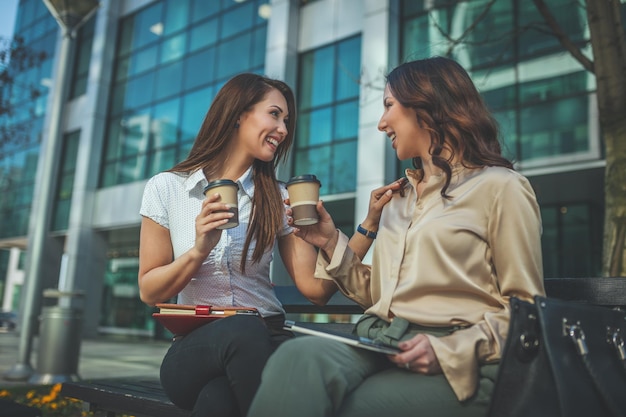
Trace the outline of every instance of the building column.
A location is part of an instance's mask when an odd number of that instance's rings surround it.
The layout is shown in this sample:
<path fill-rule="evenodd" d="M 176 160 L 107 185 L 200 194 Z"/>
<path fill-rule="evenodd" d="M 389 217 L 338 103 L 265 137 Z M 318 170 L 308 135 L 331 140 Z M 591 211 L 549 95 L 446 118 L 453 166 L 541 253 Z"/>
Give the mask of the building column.
<path fill-rule="evenodd" d="M 68 130 L 75 124 L 80 130 L 80 136 L 67 235 L 64 251 L 66 265 L 59 283 L 65 287 L 58 289 L 71 292 L 80 291 L 84 292 L 84 299 L 73 300 L 80 308 L 84 304 L 83 337 L 94 337 L 97 333 L 104 276 L 106 268 L 106 254 L 107 242 L 105 236 L 93 229 L 93 216 L 95 199 L 99 178 L 103 145 L 105 140 L 107 103 L 113 74 L 113 67 L 104 66 L 97 63 L 114 62 L 115 44 L 120 4 L 116 1 L 104 0 L 98 13 L 94 35 L 89 76 L 86 94 L 72 102 Z"/>
<path fill-rule="evenodd" d="M 382 102 L 385 83 L 385 78 L 395 51 L 389 49 L 396 46 L 398 42 L 392 42 L 390 30 L 390 21 L 397 21 L 397 15 L 393 9 L 396 2 L 392 0 L 365 0 L 363 4 L 363 29 L 362 34 L 360 103 L 359 110 L 359 130 L 357 158 L 357 180 L 355 218 L 355 226 L 364 219 L 367 213 L 370 195 L 372 190 L 396 179 L 395 169 L 396 163 L 395 154 L 384 134 L 377 130 L 377 125 L 383 110 Z M 367 263 L 371 261 L 371 249 L 363 260 Z M 385 155 L 384 159 L 380 155 Z"/>
<path fill-rule="evenodd" d="M 265 66 L 265 74 L 270 77 L 282 80 L 288 84 L 296 92 L 298 54 L 297 45 L 298 38 L 299 4 L 298 0 L 271 0 L 270 4 L 271 10 L 271 16 L 268 21 Z M 287 160 L 277 168 L 277 177 L 282 180 L 287 181 L 290 173 L 291 160 Z M 291 158 L 292 152 L 287 157 Z"/>

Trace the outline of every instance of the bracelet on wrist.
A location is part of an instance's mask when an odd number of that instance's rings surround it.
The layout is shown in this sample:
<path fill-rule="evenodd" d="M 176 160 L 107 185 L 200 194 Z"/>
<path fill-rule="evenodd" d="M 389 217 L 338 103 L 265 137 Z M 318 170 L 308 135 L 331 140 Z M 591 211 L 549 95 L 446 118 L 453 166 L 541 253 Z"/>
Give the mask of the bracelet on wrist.
<path fill-rule="evenodd" d="M 363 228 L 361 224 L 360 223 L 357 227 L 356 231 L 361 234 L 367 237 L 367 238 L 374 239 L 377 237 L 377 232 L 368 230 L 364 228 Z"/>

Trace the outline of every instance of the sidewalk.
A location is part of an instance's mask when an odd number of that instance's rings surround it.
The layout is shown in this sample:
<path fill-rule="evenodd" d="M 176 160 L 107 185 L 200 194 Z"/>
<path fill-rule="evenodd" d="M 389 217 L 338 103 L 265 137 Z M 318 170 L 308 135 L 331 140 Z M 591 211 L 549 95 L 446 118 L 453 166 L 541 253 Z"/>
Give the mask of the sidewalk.
<path fill-rule="evenodd" d="M 96 339 L 82 340 L 78 368 L 78 374 L 81 379 L 103 378 L 131 376 L 153 376 L 158 378 L 160 363 L 170 344 L 170 341 L 156 341 L 143 338 L 114 336 L 103 336 Z M 0 333 L 0 388 L 22 385 L 27 385 L 29 381 L 9 381 L 3 378 L 4 373 L 8 371 L 17 363 L 20 338 L 18 332 Z M 37 336 L 33 341 L 33 346 L 30 364 L 36 370 L 37 362 Z"/>

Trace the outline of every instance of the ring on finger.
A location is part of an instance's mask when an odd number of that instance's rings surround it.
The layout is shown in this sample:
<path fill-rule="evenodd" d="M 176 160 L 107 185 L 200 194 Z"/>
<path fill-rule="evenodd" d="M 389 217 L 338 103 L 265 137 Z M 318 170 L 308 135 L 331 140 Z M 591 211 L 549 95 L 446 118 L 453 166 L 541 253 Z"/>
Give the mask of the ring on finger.
<path fill-rule="evenodd" d="M 408 362 L 404 364 L 405 369 L 410 370 L 410 363 Z"/>

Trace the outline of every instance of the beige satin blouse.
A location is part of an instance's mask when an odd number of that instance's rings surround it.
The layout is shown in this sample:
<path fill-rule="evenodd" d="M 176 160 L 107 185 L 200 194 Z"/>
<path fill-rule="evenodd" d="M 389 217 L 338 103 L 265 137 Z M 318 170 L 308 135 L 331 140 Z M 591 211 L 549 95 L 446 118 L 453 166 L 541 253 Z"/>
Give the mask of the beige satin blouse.
<path fill-rule="evenodd" d="M 342 233 L 331 260 L 319 254 L 316 277 L 336 280 L 343 293 L 366 308 L 366 312 L 390 321 L 395 315 L 417 324 L 434 327 L 460 325 L 468 327 L 444 337 L 429 337 L 444 373 L 460 401 L 473 396 L 477 386 L 479 365 L 499 361 L 506 337 L 509 321 L 509 297 L 514 296 L 531 301 L 535 294 L 544 295 L 541 246 L 540 242 L 541 222 L 539 209 L 534 192 L 527 179 L 515 171 L 500 167 L 473 169 L 457 166 L 453 171 L 452 182 L 447 192 L 453 199 L 447 200 L 440 195 L 445 176 L 431 176 L 421 196 L 417 196 L 414 172 L 407 170 L 409 181 L 404 198 L 396 193 L 383 210 L 371 266 L 364 265 L 347 246 L 348 238 Z"/>

